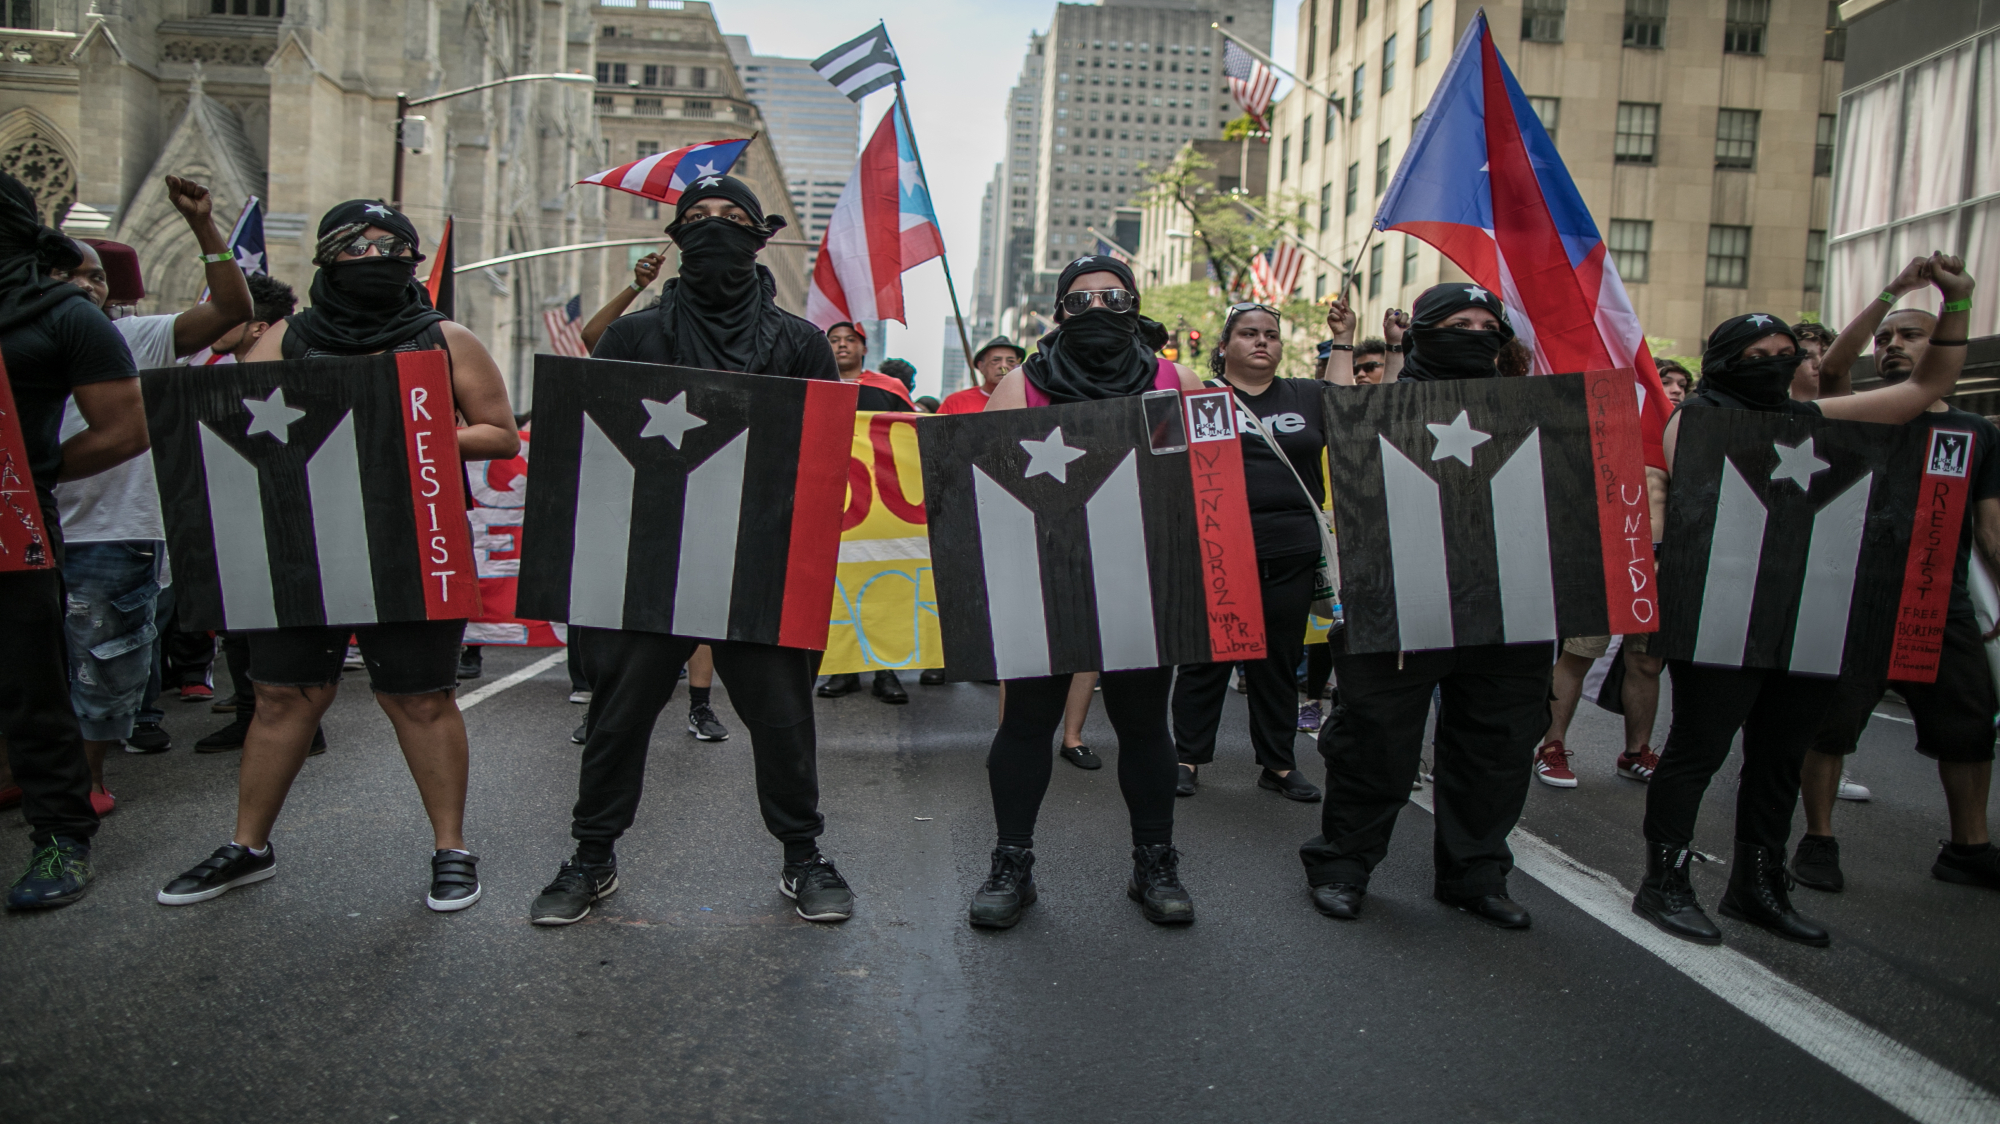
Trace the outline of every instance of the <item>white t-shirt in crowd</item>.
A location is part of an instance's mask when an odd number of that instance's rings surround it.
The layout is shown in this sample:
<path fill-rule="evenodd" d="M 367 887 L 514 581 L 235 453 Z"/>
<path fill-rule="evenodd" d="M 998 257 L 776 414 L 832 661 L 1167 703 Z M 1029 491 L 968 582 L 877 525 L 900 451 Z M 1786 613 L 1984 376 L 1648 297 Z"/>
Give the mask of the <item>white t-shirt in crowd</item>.
<path fill-rule="evenodd" d="M 56 488 L 63 538 L 67 543 L 165 538 L 152 455 L 145 453 L 101 473 L 78 480 L 59 483 Z M 122 318 L 113 322 L 125 339 L 139 371 L 174 366 L 174 314 Z M 60 438 L 66 440 L 87 427 L 72 398 L 65 409 Z"/>

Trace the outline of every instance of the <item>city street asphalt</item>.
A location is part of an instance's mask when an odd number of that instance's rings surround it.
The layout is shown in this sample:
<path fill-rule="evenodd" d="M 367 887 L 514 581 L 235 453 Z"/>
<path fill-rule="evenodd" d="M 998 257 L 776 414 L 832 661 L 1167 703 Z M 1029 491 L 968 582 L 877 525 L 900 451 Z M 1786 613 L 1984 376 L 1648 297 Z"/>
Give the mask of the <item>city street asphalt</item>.
<path fill-rule="evenodd" d="M 11 1122 L 332 1121 L 590 1122 L 595 1121 L 1833 1121 L 2000 1120 L 2000 894 L 1933 881 L 1927 869 L 1946 830 L 1941 790 L 1898 706 L 1885 702 L 1850 770 L 1875 796 L 1836 811 L 1849 888 L 1839 896 L 1795 890 L 1800 909 L 1832 929 L 1830 950 L 1796 947 L 1724 918 L 1724 951 L 1675 946 L 1666 960 L 1578 902 L 1577 871 L 1637 885 L 1644 786 L 1614 774 L 1620 719 L 1585 705 L 1570 738 L 1580 788 L 1533 787 L 1521 827 L 1555 887 L 1517 871 L 1510 888 L 1535 917 L 1531 931 L 1499 931 L 1430 899 L 1430 815 L 1411 805 L 1356 924 L 1314 913 L 1295 849 L 1317 830 L 1318 809 L 1257 788 L 1241 696 L 1229 695 L 1219 758 L 1177 810 L 1176 837 L 1199 919 L 1184 930 L 1152 927 L 1124 895 L 1130 848 L 1114 767 L 1086 773 L 1059 761 L 1037 831 L 1039 902 L 1011 932 L 970 930 L 965 903 L 985 873 L 993 833 L 983 763 L 998 698 L 986 685 L 908 686 L 911 705 L 891 708 L 864 694 L 817 702 L 825 848 L 856 890 L 857 916 L 837 927 L 802 922 L 775 888 L 782 854 L 757 817 L 747 740 L 720 684 L 715 698 L 733 739 L 706 745 L 685 734 L 679 695 L 656 731 L 640 819 L 618 848 L 622 888 L 582 924 L 549 930 L 528 925 L 527 905 L 566 855 L 578 751 L 567 736 L 581 718 L 560 662 L 467 711 L 473 758 L 467 844 L 480 855 L 484 900 L 456 915 L 423 908 L 431 836 L 386 719 L 353 672 L 325 724 L 331 751 L 308 761 L 275 832 L 278 876 L 193 908 L 160 907 L 154 891 L 229 839 L 238 753 L 195 755 L 191 743 L 230 718 L 168 700 L 171 753 L 112 757 L 107 777 L 121 804 L 98 835 L 92 891 L 67 910 L 0 919 L 0 1118 Z M 1696 846 L 1728 858 L 1735 762 L 1711 786 Z M 0 813 L 0 869 L 19 871 L 31 849 L 18 812 Z M 548 654 L 489 646 L 481 689 Z M 1712 912 L 1728 867 L 1697 868 L 1696 887 Z M 1116 743 L 1096 707 L 1086 737 L 1111 763 Z M 1324 778 L 1309 736 L 1299 737 L 1308 778 Z"/>

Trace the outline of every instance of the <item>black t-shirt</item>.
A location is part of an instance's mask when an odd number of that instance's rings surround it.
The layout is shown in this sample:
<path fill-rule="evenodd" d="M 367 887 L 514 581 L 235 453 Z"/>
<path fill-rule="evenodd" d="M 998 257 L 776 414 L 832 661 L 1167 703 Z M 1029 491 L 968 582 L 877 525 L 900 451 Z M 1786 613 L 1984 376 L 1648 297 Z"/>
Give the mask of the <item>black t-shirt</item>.
<path fill-rule="evenodd" d="M 61 537 L 54 489 L 62 462 L 60 432 L 65 403 L 76 386 L 137 376 L 134 360 L 122 336 L 103 312 L 79 292 L 78 298 L 62 302 L 36 320 L 0 334 L 0 348 L 15 401 L 38 500 L 52 543 L 60 549 Z"/>
<path fill-rule="evenodd" d="M 1325 447 L 1321 390 L 1328 384 L 1318 380 L 1277 378 L 1262 394 L 1253 396 L 1233 387 L 1239 408 L 1239 426 L 1248 502 L 1258 556 L 1262 559 L 1321 552 L 1315 504 L 1309 500 L 1290 470 L 1272 451 L 1246 412 L 1255 411 L 1315 498 L 1324 494 L 1321 454 Z M 1215 388 L 1227 385 L 1218 380 L 1206 384 Z"/>
<path fill-rule="evenodd" d="M 1968 479 L 1969 487 L 1954 569 L 1953 585 L 1948 607 L 1948 616 L 1972 619 L 1974 614 L 1968 588 L 1969 556 L 1975 533 L 1974 510 L 1981 499 L 2000 498 L 2000 428 L 1982 416 L 1955 408 L 1942 411 L 1927 411 L 1907 424 L 1928 429 L 1934 427 L 1968 429 L 1974 431 L 1973 452 Z"/>
<path fill-rule="evenodd" d="M 783 317 L 767 369 L 756 373 L 776 376 L 838 381 L 840 375 L 830 345 L 820 329 L 802 318 L 782 312 Z M 608 327 L 591 353 L 594 358 L 668 364 L 672 363 L 658 312 L 650 309 L 642 313 L 620 317 Z"/>

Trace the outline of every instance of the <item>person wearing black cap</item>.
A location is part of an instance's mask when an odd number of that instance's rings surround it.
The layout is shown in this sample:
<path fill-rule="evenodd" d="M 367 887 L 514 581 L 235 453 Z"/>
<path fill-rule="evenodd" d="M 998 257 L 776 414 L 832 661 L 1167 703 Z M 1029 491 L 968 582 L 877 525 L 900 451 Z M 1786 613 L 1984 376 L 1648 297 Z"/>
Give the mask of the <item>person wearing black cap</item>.
<path fill-rule="evenodd" d="M 1503 928 L 1527 929 L 1531 915 L 1507 895 L 1506 879 L 1514 864 L 1506 840 L 1525 803 L 1533 748 L 1547 725 L 1552 644 L 1546 642 L 1471 646 L 1403 653 L 1348 654 L 1337 637 L 1333 657 L 1341 700 L 1322 728 L 1318 746 L 1328 768 L 1320 834 L 1300 847 L 1315 908 L 1333 919 L 1356 920 L 1374 868 L 1386 855 L 1393 826 L 1417 779 L 1422 742 L 1434 692 L 1442 692 L 1435 733 L 1435 897 Z M 1500 349 L 1515 336 L 1499 296 L 1476 285 L 1460 283 L 1432 286 L 1415 303 L 1400 381 L 1495 378 Z"/>
<path fill-rule="evenodd" d="M 937 412 L 942 414 L 974 413 L 983 411 L 1001 381 L 1025 359 L 1025 351 L 1004 335 L 988 341 L 973 355 L 973 367 L 980 377 L 981 383 L 956 392 L 944 399 Z"/>
<path fill-rule="evenodd" d="M 441 913 L 467 908 L 480 898 L 475 856 L 465 850 L 463 819 L 468 780 L 468 736 L 453 692 L 465 619 L 397 622 L 355 627 L 290 627 L 250 633 L 248 674 L 255 686 L 256 706 L 242 749 L 236 828 L 231 841 L 158 891 L 161 905 L 195 904 L 276 874 L 270 832 L 338 689 L 349 634 L 357 636 L 376 700 L 391 720 L 433 828 L 434 844 L 426 906 Z M 376 200 L 350 200 L 328 211 L 319 224 L 310 307 L 273 326 L 260 337 L 243 361 L 367 355 L 390 351 L 444 350 L 449 356 L 459 452 L 464 460 L 507 459 L 520 448 L 514 417 L 499 370 L 477 337 L 432 308 L 414 270 L 422 256 L 417 231 L 405 216 Z"/>
<path fill-rule="evenodd" d="M 1648 866 L 1632 910 L 1669 934 L 1698 943 L 1719 944 L 1723 935 L 1700 907 L 1687 874 L 1701 798 L 1741 729 L 1743 763 L 1737 791 L 1733 858 L 1720 912 L 1801 944 L 1823 948 L 1831 942 L 1827 929 L 1798 915 L 1789 899 L 1785 855 L 1806 752 L 1843 693 L 1839 681 L 1765 669 L 1714 667 L 1678 660 L 1669 661 L 1673 682 L 1673 713 L 1668 742 L 1648 787 L 1644 825 Z M 1953 390 L 1963 364 L 1973 282 L 1959 258 L 1937 254 L 1921 264 L 1923 279 L 1937 288 L 1945 301 L 1936 338 L 1906 379 L 1889 386 L 1848 396 L 1801 403 L 1788 395 L 1796 369 L 1806 358 L 1790 325 L 1774 315 L 1755 312 L 1726 320 L 1710 333 L 1702 357 L 1700 383 L 1665 426 L 1662 444 L 1670 473 L 1682 416 L 1694 409 L 1741 409 L 1900 425 L 1912 421 Z M 1655 527 L 1663 526 L 1664 513 L 1655 500 Z"/>
<path fill-rule="evenodd" d="M 1323 546 L 1319 496 L 1324 495 L 1321 380 L 1274 377 L 1282 356 L 1282 329 L 1277 311 L 1258 303 L 1231 306 L 1210 357 L 1213 386 L 1226 386 L 1235 393 L 1247 499 L 1258 560 L 1267 655 L 1262 660 L 1244 660 L 1252 747 L 1259 766 L 1258 786 L 1299 802 L 1318 802 L 1323 794 L 1299 772 L 1293 750 L 1298 730 L 1296 675 Z M 1212 763 L 1232 664 L 1220 662 L 1181 666 L 1173 688 L 1172 717 L 1179 762 L 1177 796 L 1195 796 L 1199 768 Z"/>
<path fill-rule="evenodd" d="M 613 322 L 596 346 L 593 357 L 796 378 L 839 379 L 832 351 L 820 329 L 775 305 L 776 279 L 755 257 L 785 221 L 765 214 L 754 192 L 732 176 L 699 178 L 681 197 L 667 234 L 679 248 L 679 276 L 666 282 L 657 307 Z M 576 849 L 530 908 L 533 924 L 554 926 L 577 922 L 619 886 L 613 845 L 637 816 L 651 731 L 698 639 L 650 632 L 578 627 L 570 635 L 593 691 L 572 826 Z M 818 806 L 816 739 L 811 698 L 814 654 L 803 649 L 710 639 L 716 669 L 730 685 L 732 703 L 750 733 L 759 803 L 766 827 L 784 846 L 779 888 L 807 921 L 845 921 L 854 911 L 852 890 L 815 843 L 825 828 Z"/>
<path fill-rule="evenodd" d="M 99 474 L 144 453 L 150 445 L 134 362 L 119 333 L 83 289 L 51 273 L 76 269 L 84 261 L 74 242 L 40 222 L 35 197 L 19 180 L 0 172 L 0 347 L 26 462 L 0 463 L 0 476 L 29 476 L 46 538 L 29 542 L 12 562 L 38 568 L 0 572 L 0 730 L 34 851 L 25 872 L 8 887 L 8 910 L 46 909 L 67 905 L 81 897 L 91 878 L 90 849 L 99 821 L 89 798 L 90 778 L 80 728 L 70 700 L 61 570 L 64 558 L 56 484 Z M 65 441 L 60 435 L 65 401 L 73 397 L 86 426 Z M 26 519 L 16 496 L 0 497 L 0 517 Z M 15 450 L 2 450 L 0 462 L 7 461 Z"/>
<path fill-rule="evenodd" d="M 989 411 L 1127 397 L 1158 389 L 1200 390 L 1201 382 L 1178 364 L 1155 357 L 1168 338 L 1164 328 L 1139 314 L 1139 292 L 1130 268 L 1115 258 L 1091 255 L 1070 263 L 1058 277 L 1055 330 L 1041 339 L 1036 354 L 1000 382 L 987 407 Z M 1102 672 L 1100 680 L 1105 709 L 1118 736 L 1118 780 L 1130 817 L 1133 868 L 1126 892 L 1156 924 L 1186 924 L 1194 919 L 1192 899 L 1178 877 L 1178 853 L 1173 844 L 1175 749 L 1167 718 L 1172 667 Z M 1035 902 L 1033 832 L 1053 769 L 1052 738 L 1062 722 L 1073 677 L 1066 674 L 1006 681 L 1001 724 L 992 741 L 987 764 L 997 830 L 989 876 L 972 897 L 969 920 L 975 926 L 1005 929 L 1019 922 L 1022 910 Z"/>

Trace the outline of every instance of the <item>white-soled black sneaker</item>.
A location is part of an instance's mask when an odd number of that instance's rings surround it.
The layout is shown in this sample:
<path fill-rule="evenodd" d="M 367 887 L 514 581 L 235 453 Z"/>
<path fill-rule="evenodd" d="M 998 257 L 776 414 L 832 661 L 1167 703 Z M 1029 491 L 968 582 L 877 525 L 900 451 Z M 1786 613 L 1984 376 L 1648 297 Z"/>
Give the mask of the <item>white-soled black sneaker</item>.
<path fill-rule="evenodd" d="M 710 705 L 705 703 L 691 707 L 688 719 L 687 729 L 698 741 L 711 742 L 727 741 L 730 735 L 727 727 L 722 724 Z"/>
<path fill-rule="evenodd" d="M 160 904 L 172 906 L 188 905 L 213 899 L 237 887 L 268 879 L 275 875 L 275 847 L 268 844 L 263 855 L 258 855 L 233 842 L 216 850 L 209 858 L 168 883 L 156 896 Z"/>
<path fill-rule="evenodd" d="M 432 878 L 426 901 L 427 908 L 437 912 L 451 912 L 465 909 L 479 900 L 482 890 L 476 871 L 478 857 L 462 851 L 450 850 L 436 850 L 431 860 Z"/>
<path fill-rule="evenodd" d="M 848 920 L 853 915 L 854 901 L 852 892 L 831 861 L 824 856 L 816 854 L 810 861 L 784 864 L 779 885 L 780 892 L 795 901 L 797 914 L 806 920 L 820 922 L 838 922 Z"/>

